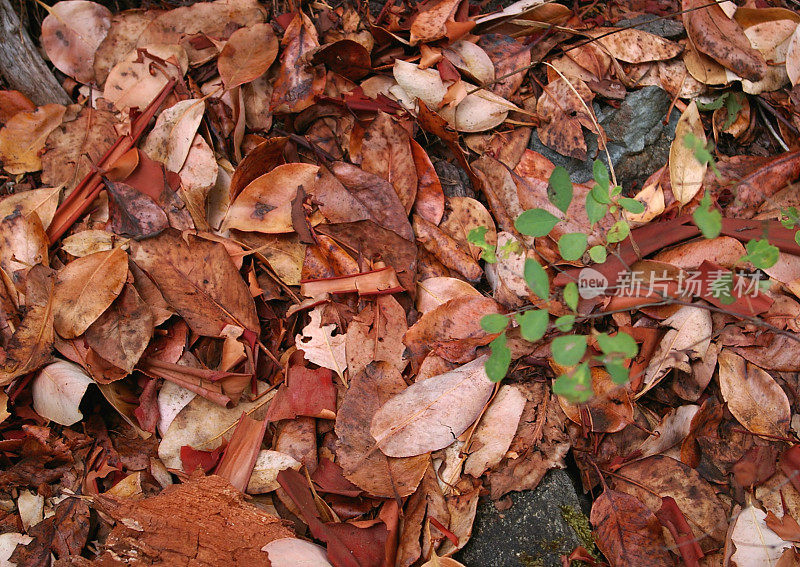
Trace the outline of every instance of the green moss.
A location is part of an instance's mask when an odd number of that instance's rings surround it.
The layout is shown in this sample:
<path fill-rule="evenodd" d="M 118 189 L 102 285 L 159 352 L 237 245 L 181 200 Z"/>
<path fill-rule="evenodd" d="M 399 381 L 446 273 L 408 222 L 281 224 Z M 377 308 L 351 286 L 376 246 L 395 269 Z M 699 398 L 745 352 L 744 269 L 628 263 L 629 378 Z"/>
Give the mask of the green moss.
<path fill-rule="evenodd" d="M 576 534 L 582 545 L 594 558 L 599 558 L 598 554 L 595 547 L 595 543 L 592 534 L 591 526 L 588 519 L 577 507 L 565 505 L 560 507 L 561 513 L 564 520 L 572 529 Z M 582 562 L 574 562 L 579 564 Z"/>
<path fill-rule="evenodd" d="M 520 564 L 524 567 L 543 567 L 544 565 L 543 560 L 536 558 L 525 552 L 518 553 Z"/>

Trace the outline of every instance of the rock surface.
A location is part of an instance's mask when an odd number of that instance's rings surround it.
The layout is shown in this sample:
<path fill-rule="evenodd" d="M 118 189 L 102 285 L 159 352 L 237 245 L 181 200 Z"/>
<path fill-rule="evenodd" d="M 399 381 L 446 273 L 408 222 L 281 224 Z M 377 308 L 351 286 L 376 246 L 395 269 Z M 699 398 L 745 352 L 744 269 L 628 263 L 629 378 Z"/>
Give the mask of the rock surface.
<path fill-rule="evenodd" d="M 617 110 L 604 103 L 595 103 L 594 108 L 599 122 L 608 136 L 608 148 L 619 183 L 627 193 L 631 193 L 634 188 L 638 189 L 654 169 L 653 165 L 666 163 L 680 113 L 673 108 L 667 125 L 663 123 L 672 103 L 669 94 L 658 86 L 649 86 L 628 94 Z M 543 145 L 534 129 L 529 147 L 542 154 L 556 164 L 564 167 L 568 170 L 573 181 L 581 183 L 592 179 L 592 158 L 584 162 L 570 157 L 566 157 Z M 597 135 L 584 130 L 589 156 L 596 156 L 607 164 L 606 152 L 597 150 Z"/>
<path fill-rule="evenodd" d="M 466 546 L 454 557 L 468 567 L 561 567 L 561 554 L 569 554 L 576 546 L 585 545 L 571 524 L 575 517 L 580 517 L 581 509 L 579 498 L 567 472 L 559 469 L 549 471 L 535 490 L 509 494 L 513 504 L 509 510 L 498 511 L 491 500 L 482 501 L 479 505 L 472 537 Z"/>

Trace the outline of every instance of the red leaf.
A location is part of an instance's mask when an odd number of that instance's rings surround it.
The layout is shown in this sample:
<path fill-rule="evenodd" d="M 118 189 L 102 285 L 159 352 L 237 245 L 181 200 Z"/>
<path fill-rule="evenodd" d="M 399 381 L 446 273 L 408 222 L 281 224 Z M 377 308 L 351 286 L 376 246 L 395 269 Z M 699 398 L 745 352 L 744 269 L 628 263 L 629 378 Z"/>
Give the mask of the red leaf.
<path fill-rule="evenodd" d="M 318 417 L 328 419 L 335 419 L 336 401 L 336 392 L 333 384 L 331 371 L 325 368 L 311 370 L 302 366 L 296 365 L 289 368 L 287 379 L 280 387 L 269 407 L 266 417 L 267 422 L 285 419 L 293 419 L 298 416 Z"/>

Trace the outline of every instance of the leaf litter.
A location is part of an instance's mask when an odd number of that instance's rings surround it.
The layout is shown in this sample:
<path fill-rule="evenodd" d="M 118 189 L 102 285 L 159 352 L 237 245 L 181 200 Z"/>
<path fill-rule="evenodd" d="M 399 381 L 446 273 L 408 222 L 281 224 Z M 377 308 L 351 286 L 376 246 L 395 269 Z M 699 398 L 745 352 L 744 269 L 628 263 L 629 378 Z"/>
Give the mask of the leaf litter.
<path fill-rule="evenodd" d="M 5 524 L 0 540 L 0 562 L 11 565 L 232 564 L 367 566 L 462 565 L 452 557 L 471 538 L 478 500 L 535 488 L 550 468 L 574 467 L 592 501 L 590 520 L 601 565 L 795 565 L 800 516 L 797 393 L 800 388 L 798 182 L 800 174 L 800 16 L 776 2 L 684 2 L 564 5 L 523 0 L 494 11 L 469 0 L 388 4 L 378 11 L 352 4 L 291 6 L 232 0 L 114 12 L 92 1 L 65 0 L 41 10 L 39 43 L 75 102 L 37 106 L 17 91 L 0 90 L 0 441 L 4 458 L 0 478 Z M 593 182 L 572 183 L 553 155 L 589 163 L 619 140 L 598 121 L 600 105 L 613 107 L 648 84 L 662 87 L 681 116 L 665 162 L 648 164 L 650 177 L 641 187 L 617 187 L 616 172 L 596 161 Z M 657 27 L 621 23 L 639 16 L 670 20 L 684 32 L 661 37 Z M 533 130 L 550 157 L 528 148 Z M 632 273 L 649 277 L 626 296 Z M 562 562 L 591 557 L 580 547 Z M 709 281 L 688 288 L 683 284 L 698 274 Z M 733 297 L 756 276 L 761 284 Z"/>

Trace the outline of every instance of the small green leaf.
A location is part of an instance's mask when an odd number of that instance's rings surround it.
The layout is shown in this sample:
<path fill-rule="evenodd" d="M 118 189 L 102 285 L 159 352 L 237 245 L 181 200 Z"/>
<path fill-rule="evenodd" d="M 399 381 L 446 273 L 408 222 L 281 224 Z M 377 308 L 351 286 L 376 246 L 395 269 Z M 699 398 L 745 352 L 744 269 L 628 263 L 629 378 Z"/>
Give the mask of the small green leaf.
<path fill-rule="evenodd" d="M 726 98 L 725 104 L 727 112 L 727 117 L 722 130 L 727 130 L 736 120 L 743 106 L 742 100 L 744 96 L 742 93 L 728 93 L 731 95 Z"/>
<path fill-rule="evenodd" d="M 574 282 L 568 282 L 565 287 L 563 293 L 564 299 L 566 304 L 572 311 L 576 311 L 578 303 L 579 298 L 578 285 Z"/>
<path fill-rule="evenodd" d="M 525 261 L 523 273 L 524 278 L 528 286 L 537 296 L 543 300 L 549 299 L 550 289 L 549 279 L 545 270 L 538 262 L 530 258 Z"/>
<path fill-rule="evenodd" d="M 642 214 L 645 210 L 645 206 L 639 201 L 635 199 L 629 198 L 620 198 L 618 202 L 625 210 L 631 213 L 636 214 Z"/>
<path fill-rule="evenodd" d="M 553 393 L 563 397 L 569 401 L 575 403 L 583 403 L 591 399 L 593 394 L 591 386 L 591 373 L 587 363 L 582 363 L 573 371 L 571 375 L 561 375 L 553 382 Z"/>
<path fill-rule="evenodd" d="M 480 248 L 482 252 L 481 258 L 488 263 L 496 263 L 495 247 L 485 241 L 485 236 L 489 228 L 485 226 L 481 226 L 473 229 L 468 233 L 467 238 L 468 242 Z"/>
<path fill-rule="evenodd" d="M 494 313 L 496 314 L 489 314 L 482 317 L 480 323 L 482 329 L 488 333 L 498 333 L 505 330 L 507 328 L 509 321 L 507 316 Z"/>
<path fill-rule="evenodd" d="M 550 175 L 547 193 L 551 203 L 565 214 L 573 198 L 573 186 L 566 169 L 561 166 L 557 166 Z"/>
<path fill-rule="evenodd" d="M 620 361 L 615 360 L 613 361 L 607 361 L 604 366 L 609 373 L 613 382 L 619 385 L 626 384 L 629 380 L 629 369 Z"/>
<path fill-rule="evenodd" d="M 784 228 L 791 229 L 800 224 L 800 215 L 797 208 L 793 206 L 791 206 L 785 209 L 781 209 L 781 215 L 779 220 Z"/>
<path fill-rule="evenodd" d="M 583 335 L 564 335 L 555 338 L 551 344 L 551 348 L 554 360 L 558 364 L 564 366 L 573 366 L 579 363 L 586 351 L 587 347 L 587 338 Z"/>
<path fill-rule="evenodd" d="M 604 163 L 601 160 L 597 159 L 593 163 L 593 176 L 596 183 L 608 193 L 610 186 L 610 182 L 608 170 Z"/>
<path fill-rule="evenodd" d="M 569 314 L 557 318 L 554 323 L 555 327 L 560 331 L 565 332 L 571 331 L 574 325 L 576 319 L 576 315 Z"/>
<path fill-rule="evenodd" d="M 711 102 L 707 103 L 702 102 L 699 100 L 695 100 L 698 110 L 702 112 L 716 110 L 722 107 L 730 93 L 726 92 Z"/>
<path fill-rule="evenodd" d="M 520 326 L 520 333 L 525 340 L 531 342 L 536 342 L 542 338 L 547 330 L 549 322 L 549 313 L 545 310 L 530 310 L 522 313 L 518 313 L 515 317 Z"/>
<path fill-rule="evenodd" d="M 598 203 L 605 204 L 611 204 L 612 202 L 609 192 L 608 187 L 604 188 L 599 185 L 594 185 L 589 192 L 588 195 L 591 195 Z"/>
<path fill-rule="evenodd" d="M 608 355 L 613 354 L 621 354 L 626 358 L 634 358 L 638 352 L 638 346 L 633 337 L 626 333 L 622 332 L 618 332 L 615 336 L 610 336 L 605 333 L 600 333 L 595 337 L 603 353 Z"/>
<path fill-rule="evenodd" d="M 609 230 L 606 237 L 609 243 L 613 243 L 620 242 L 626 238 L 627 238 L 630 233 L 630 225 L 624 220 L 618 220 Z"/>
<path fill-rule="evenodd" d="M 771 244 L 765 239 L 752 239 L 746 245 L 747 255 L 742 258 L 742 260 L 751 262 L 757 269 L 767 269 L 775 265 L 779 258 L 780 250 L 775 246 Z"/>
<path fill-rule="evenodd" d="M 707 164 L 712 170 L 717 178 L 720 179 L 721 175 L 717 167 L 709 148 L 704 144 L 703 140 L 691 133 L 687 133 L 684 137 L 683 141 L 685 146 L 693 151 L 695 159 L 702 164 Z"/>
<path fill-rule="evenodd" d="M 498 382 L 506 376 L 511 360 L 511 352 L 506 343 L 507 341 L 505 332 L 489 343 L 490 351 L 490 355 L 485 364 L 485 369 L 489 379 L 493 382 Z"/>
<path fill-rule="evenodd" d="M 524 211 L 515 221 L 515 228 L 522 234 L 535 237 L 539 237 L 546 236 L 553 229 L 560 219 L 559 219 L 546 210 L 537 208 Z"/>
<path fill-rule="evenodd" d="M 611 190 L 611 197 L 616 197 L 622 193 L 622 187 L 618 185 L 614 186 Z"/>
<path fill-rule="evenodd" d="M 708 239 L 716 238 L 720 233 L 722 225 L 721 224 L 722 215 L 719 211 L 711 207 L 711 198 L 708 191 L 706 191 L 698 206 L 693 213 L 693 220 L 695 224 L 701 231 L 704 237 Z"/>
<path fill-rule="evenodd" d="M 607 252 L 605 247 L 601 245 L 595 245 L 589 249 L 589 253 L 590 257 L 594 262 L 599 263 L 604 263 L 607 258 Z"/>
<path fill-rule="evenodd" d="M 725 305 L 732 305 L 736 300 L 733 295 L 734 285 L 733 271 L 724 271 L 714 280 L 710 282 L 709 289 L 711 295 Z"/>
<path fill-rule="evenodd" d="M 800 231 L 797 231 L 795 234 L 795 240 L 798 245 L 800 245 Z"/>
<path fill-rule="evenodd" d="M 593 197 L 593 193 L 589 192 L 586 196 L 585 203 L 587 216 L 592 226 L 593 226 L 607 214 L 608 206 L 599 202 Z"/>
<path fill-rule="evenodd" d="M 574 261 L 581 258 L 587 247 L 587 235 L 582 233 L 569 233 L 561 235 L 558 241 L 558 246 L 562 259 L 569 261 Z"/>

